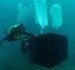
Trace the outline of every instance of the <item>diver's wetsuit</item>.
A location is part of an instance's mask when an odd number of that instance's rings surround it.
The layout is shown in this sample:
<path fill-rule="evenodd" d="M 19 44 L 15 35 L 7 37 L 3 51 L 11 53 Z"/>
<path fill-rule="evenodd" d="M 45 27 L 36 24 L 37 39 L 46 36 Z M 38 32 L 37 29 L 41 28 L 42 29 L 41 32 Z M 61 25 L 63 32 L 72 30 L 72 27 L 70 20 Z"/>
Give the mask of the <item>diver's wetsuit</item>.
<path fill-rule="evenodd" d="M 32 34 L 26 32 L 25 31 L 23 35 L 25 36 L 23 38 L 19 39 L 20 42 L 21 42 L 21 50 L 23 54 L 25 54 L 29 48 L 29 43 L 32 38 L 34 38 L 36 37 Z M 14 35 L 12 34 L 8 34 L 5 38 L 0 41 L 0 47 L 3 41 L 7 41 L 10 42 L 14 41 L 18 41 L 18 40 L 18 39 L 14 38 Z"/>
<path fill-rule="evenodd" d="M 11 41 L 19 41 L 17 40 L 21 41 L 21 49 L 24 55 L 29 48 L 29 43 L 30 39 L 31 39 L 35 37 L 33 34 L 25 32 L 25 30 L 23 28 L 22 31 L 19 27 L 19 29 L 14 28 L 14 30 L 13 30 L 4 38 L 0 41 L 0 48 L 3 41 L 13 42 Z M 19 31 L 19 32 L 18 33 L 18 31 Z"/>

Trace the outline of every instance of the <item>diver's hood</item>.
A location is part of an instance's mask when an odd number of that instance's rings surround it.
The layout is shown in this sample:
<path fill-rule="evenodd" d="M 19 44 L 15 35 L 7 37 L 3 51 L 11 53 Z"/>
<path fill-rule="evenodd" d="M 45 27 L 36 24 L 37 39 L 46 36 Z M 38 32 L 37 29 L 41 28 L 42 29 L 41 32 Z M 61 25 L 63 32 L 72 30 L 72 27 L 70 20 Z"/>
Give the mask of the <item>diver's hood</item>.
<path fill-rule="evenodd" d="M 21 24 L 17 24 L 17 25 L 10 26 L 8 30 L 8 33 L 6 34 L 10 34 L 10 32 L 15 28 L 19 26 Z"/>

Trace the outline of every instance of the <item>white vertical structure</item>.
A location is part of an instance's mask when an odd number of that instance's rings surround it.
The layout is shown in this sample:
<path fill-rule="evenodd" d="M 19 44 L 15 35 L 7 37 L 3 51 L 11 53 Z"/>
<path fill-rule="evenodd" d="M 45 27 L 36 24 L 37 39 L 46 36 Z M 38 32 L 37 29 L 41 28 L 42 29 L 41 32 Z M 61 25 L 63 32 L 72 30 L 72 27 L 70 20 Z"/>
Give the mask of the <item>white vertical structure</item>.
<path fill-rule="evenodd" d="M 48 25 L 47 14 L 47 5 L 46 0 L 34 0 L 35 4 L 36 12 L 36 23 L 38 23 L 41 27 L 41 33 L 43 33 L 42 29 L 44 29 L 44 27 Z"/>
<path fill-rule="evenodd" d="M 50 12 L 50 14 L 52 18 L 52 27 L 56 28 L 57 30 L 62 24 L 62 9 L 60 5 L 59 4 L 55 4 L 51 7 Z"/>

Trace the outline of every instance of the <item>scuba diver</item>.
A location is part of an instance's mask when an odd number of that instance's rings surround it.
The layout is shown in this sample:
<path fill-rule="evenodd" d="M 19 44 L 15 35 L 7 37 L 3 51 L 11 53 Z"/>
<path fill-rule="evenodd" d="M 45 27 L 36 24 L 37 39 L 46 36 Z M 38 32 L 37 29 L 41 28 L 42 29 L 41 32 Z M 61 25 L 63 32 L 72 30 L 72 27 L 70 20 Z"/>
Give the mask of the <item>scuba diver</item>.
<path fill-rule="evenodd" d="M 12 42 L 13 41 L 20 41 L 21 43 L 21 49 L 24 55 L 29 48 L 29 44 L 30 40 L 31 39 L 35 37 L 33 34 L 29 33 L 28 34 L 25 30 L 25 26 L 22 24 L 17 24 L 19 25 L 14 25 L 9 28 L 8 33 L 7 32 L 8 31 L 5 31 L 6 33 L 6 37 L 1 40 L 0 43 L 0 48 L 2 44 L 4 41 Z"/>

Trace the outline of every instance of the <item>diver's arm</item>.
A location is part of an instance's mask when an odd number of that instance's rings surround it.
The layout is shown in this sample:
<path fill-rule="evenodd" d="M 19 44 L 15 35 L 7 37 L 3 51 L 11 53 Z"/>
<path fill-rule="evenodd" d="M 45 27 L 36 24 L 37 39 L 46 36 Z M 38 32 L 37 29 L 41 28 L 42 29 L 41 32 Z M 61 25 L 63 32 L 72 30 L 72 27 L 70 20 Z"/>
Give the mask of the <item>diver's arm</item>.
<path fill-rule="evenodd" d="M 22 39 L 20 39 L 21 43 L 21 50 L 24 55 L 27 51 L 28 51 L 30 42 L 32 38 L 33 39 L 35 36 L 33 34 L 25 32 L 25 33 L 22 34 L 20 38 Z"/>
<path fill-rule="evenodd" d="M 31 38 L 35 38 L 36 36 L 34 34 L 26 32 L 24 32 L 24 36 L 25 35 Z"/>
<path fill-rule="evenodd" d="M 21 43 L 21 50 L 23 54 L 26 54 L 27 50 L 28 52 L 29 47 L 28 42 L 24 40 L 22 40 Z"/>

